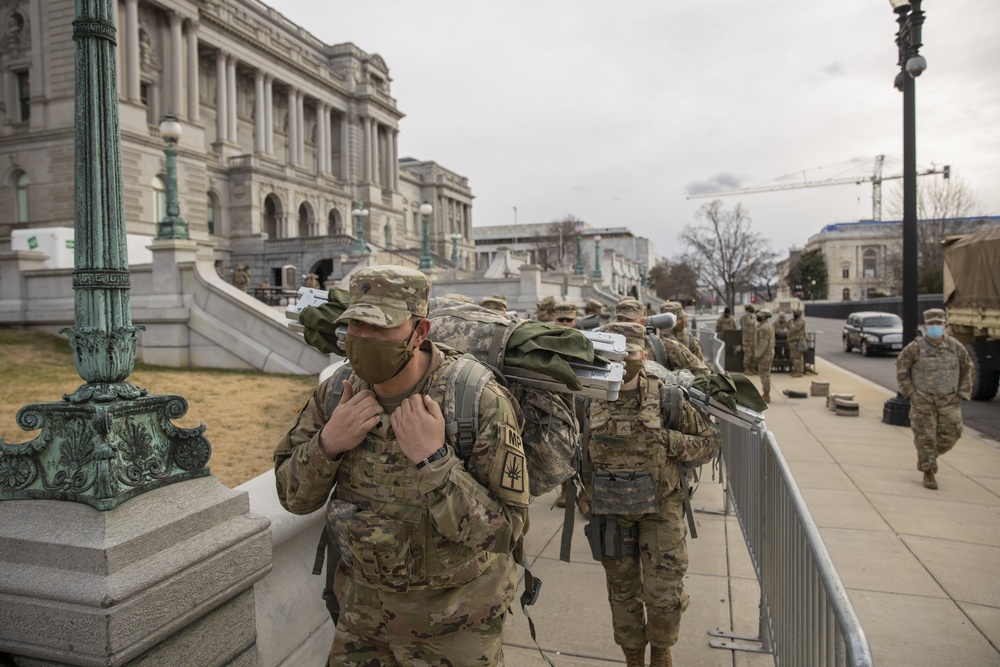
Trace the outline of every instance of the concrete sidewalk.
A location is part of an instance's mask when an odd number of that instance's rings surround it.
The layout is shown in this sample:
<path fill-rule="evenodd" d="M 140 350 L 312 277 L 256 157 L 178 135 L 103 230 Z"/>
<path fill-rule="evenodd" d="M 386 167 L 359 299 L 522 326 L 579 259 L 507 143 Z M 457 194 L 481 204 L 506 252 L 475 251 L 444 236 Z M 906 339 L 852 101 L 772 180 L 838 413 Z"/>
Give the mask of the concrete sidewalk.
<path fill-rule="evenodd" d="M 910 430 L 881 423 L 882 403 L 893 394 L 820 358 L 817 377 L 791 378 L 783 374 L 772 375 L 772 405 L 766 413 L 766 425 L 775 435 L 858 613 L 878 667 L 1000 666 L 1000 444 L 968 430 L 952 451 L 939 460 L 939 491 L 923 489 Z M 534 501 L 526 545 L 533 572 L 544 581 L 540 599 L 532 611 L 540 644 L 558 667 L 587 667 L 624 664 L 623 654 L 613 641 L 602 567 L 590 557 L 579 512 L 574 532 L 572 563 L 559 561 L 563 510 L 552 507 L 555 491 Z M 759 589 L 736 518 L 701 511 L 696 514 L 699 537 L 689 541 L 690 567 L 684 585 L 691 598 L 673 654 L 677 667 L 732 667 L 773 665 L 773 656 L 710 648 L 708 630 L 718 629 L 757 636 Z M 529 635 L 527 621 L 517 608 L 508 622 L 505 656 L 509 666 L 545 666 Z M 825 398 L 789 399 L 781 395 L 784 389 L 808 390 L 813 379 L 830 381 L 833 392 L 854 394 L 860 405 L 859 417 L 838 416 L 825 408 Z M 723 510 L 722 486 L 709 477 L 703 479 L 693 502 L 696 509 Z"/>

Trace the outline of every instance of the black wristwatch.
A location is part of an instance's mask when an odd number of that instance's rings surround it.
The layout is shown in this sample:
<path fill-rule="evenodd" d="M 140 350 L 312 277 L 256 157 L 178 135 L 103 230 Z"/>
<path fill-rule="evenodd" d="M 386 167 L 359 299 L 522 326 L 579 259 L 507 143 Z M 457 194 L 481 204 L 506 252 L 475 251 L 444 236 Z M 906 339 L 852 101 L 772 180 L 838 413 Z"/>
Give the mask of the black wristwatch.
<path fill-rule="evenodd" d="M 422 460 L 416 463 L 415 466 L 418 470 L 430 463 L 445 457 L 448 453 L 448 449 L 446 445 L 442 445 L 440 448 Z"/>

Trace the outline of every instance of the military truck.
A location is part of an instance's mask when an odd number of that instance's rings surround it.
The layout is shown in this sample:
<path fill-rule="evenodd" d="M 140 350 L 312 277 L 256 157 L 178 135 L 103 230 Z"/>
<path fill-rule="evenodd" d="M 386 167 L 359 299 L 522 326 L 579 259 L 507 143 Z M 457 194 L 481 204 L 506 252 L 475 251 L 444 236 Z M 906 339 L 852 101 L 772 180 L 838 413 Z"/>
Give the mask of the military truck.
<path fill-rule="evenodd" d="M 973 234 L 947 237 L 943 242 L 944 262 L 944 285 L 943 298 L 947 311 L 948 324 L 953 336 L 965 345 L 970 354 L 974 369 L 972 396 L 973 400 L 991 400 L 996 396 L 1000 382 L 1000 226 L 996 226 Z"/>

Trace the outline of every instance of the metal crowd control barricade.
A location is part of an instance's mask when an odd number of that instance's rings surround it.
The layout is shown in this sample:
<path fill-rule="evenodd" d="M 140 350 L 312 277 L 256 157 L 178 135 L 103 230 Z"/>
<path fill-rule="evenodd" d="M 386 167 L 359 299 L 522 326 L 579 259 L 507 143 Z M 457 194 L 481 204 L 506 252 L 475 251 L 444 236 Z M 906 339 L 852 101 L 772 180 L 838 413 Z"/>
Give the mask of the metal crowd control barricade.
<path fill-rule="evenodd" d="M 734 507 L 760 587 L 759 624 L 757 637 L 710 630 L 711 647 L 772 654 L 778 667 L 872 667 L 874 663 L 867 639 L 817 527 L 773 435 L 768 431 L 762 414 L 738 407 L 737 415 L 693 388 L 690 396 L 719 420 L 722 439 L 722 464 L 726 514 Z M 724 352 L 718 339 L 713 335 L 701 337 L 707 357 L 711 346 L 717 369 Z"/>

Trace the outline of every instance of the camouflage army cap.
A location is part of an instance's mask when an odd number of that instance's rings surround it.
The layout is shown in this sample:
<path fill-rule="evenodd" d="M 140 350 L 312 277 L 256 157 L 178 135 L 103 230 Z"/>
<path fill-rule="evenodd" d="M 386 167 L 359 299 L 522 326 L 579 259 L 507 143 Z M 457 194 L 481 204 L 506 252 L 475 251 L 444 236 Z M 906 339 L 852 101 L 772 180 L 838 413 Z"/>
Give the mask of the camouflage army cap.
<path fill-rule="evenodd" d="M 466 295 L 457 293 L 449 293 L 442 296 L 442 298 L 449 299 L 466 303 L 474 303 L 474 299 Z"/>
<path fill-rule="evenodd" d="M 638 323 L 632 322 L 615 322 L 604 325 L 600 330 L 605 333 L 624 335 L 626 342 L 626 348 L 628 352 L 635 352 L 645 350 L 645 339 L 646 331 L 644 326 Z"/>
<path fill-rule="evenodd" d="M 507 312 L 507 302 L 505 297 L 494 295 L 492 296 L 484 297 L 479 301 L 478 305 L 484 308 L 503 314 Z"/>
<path fill-rule="evenodd" d="M 637 320 L 645 316 L 645 308 L 641 302 L 634 298 L 627 297 L 618 301 L 615 307 L 615 317 L 623 317 L 630 320 Z"/>
<path fill-rule="evenodd" d="M 566 301 L 555 304 L 554 313 L 557 318 L 576 318 L 577 314 L 577 306 L 571 302 Z"/>
<path fill-rule="evenodd" d="M 679 302 L 673 301 L 669 301 L 660 306 L 660 311 L 662 313 L 669 312 L 679 316 L 683 315 L 683 306 Z"/>
<path fill-rule="evenodd" d="M 799 314 L 800 316 L 803 312 L 802 308 L 793 308 L 792 310 L 792 314 L 794 315 Z"/>
<path fill-rule="evenodd" d="M 603 313 L 603 304 L 599 301 L 595 299 L 589 299 L 586 303 L 585 310 L 591 310 L 598 314 Z"/>
<path fill-rule="evenodd" d="M 933 308 L 923 311 L 923 317 L 924 323 L 929 323 L 933 322 L 938 323 L 946 323 L 946 314 L 943 309 Z"/>
<path fill-rule="evenodd" d="M 355 319 L 380 327 L 390 328 L 402 325 L 413 315 L 426 318 L 428 310 L 428 300 L 431 284 L 429 278 L 421 272 L 410 268 L 391 265 L 381 265 L 363 268 L 351 276 L 349 288 L 349 306 L 335 322 L 343 324 Z"/>
<path fill-rule="evenodd" d="M 759 310 L 758 309 L 757 314 L 764 317 L 771 317 L 772 313 L 770 309 L 764 308 L 763 308 Z"/>
<path fill-rule="evenodd" d="M 554 311 L 556 304 L 556 299 L 552 296 L 546 296 L 537 302 L 536 310 L 539 312 L 548 312 L 550 313 Z"/>
<path fill-rule="evenodd" d="M 752 304 L 746 304 L 744 307 L 745 312 L 750 312 L 750 313 L 754 312 L 755 308 Z"/>

